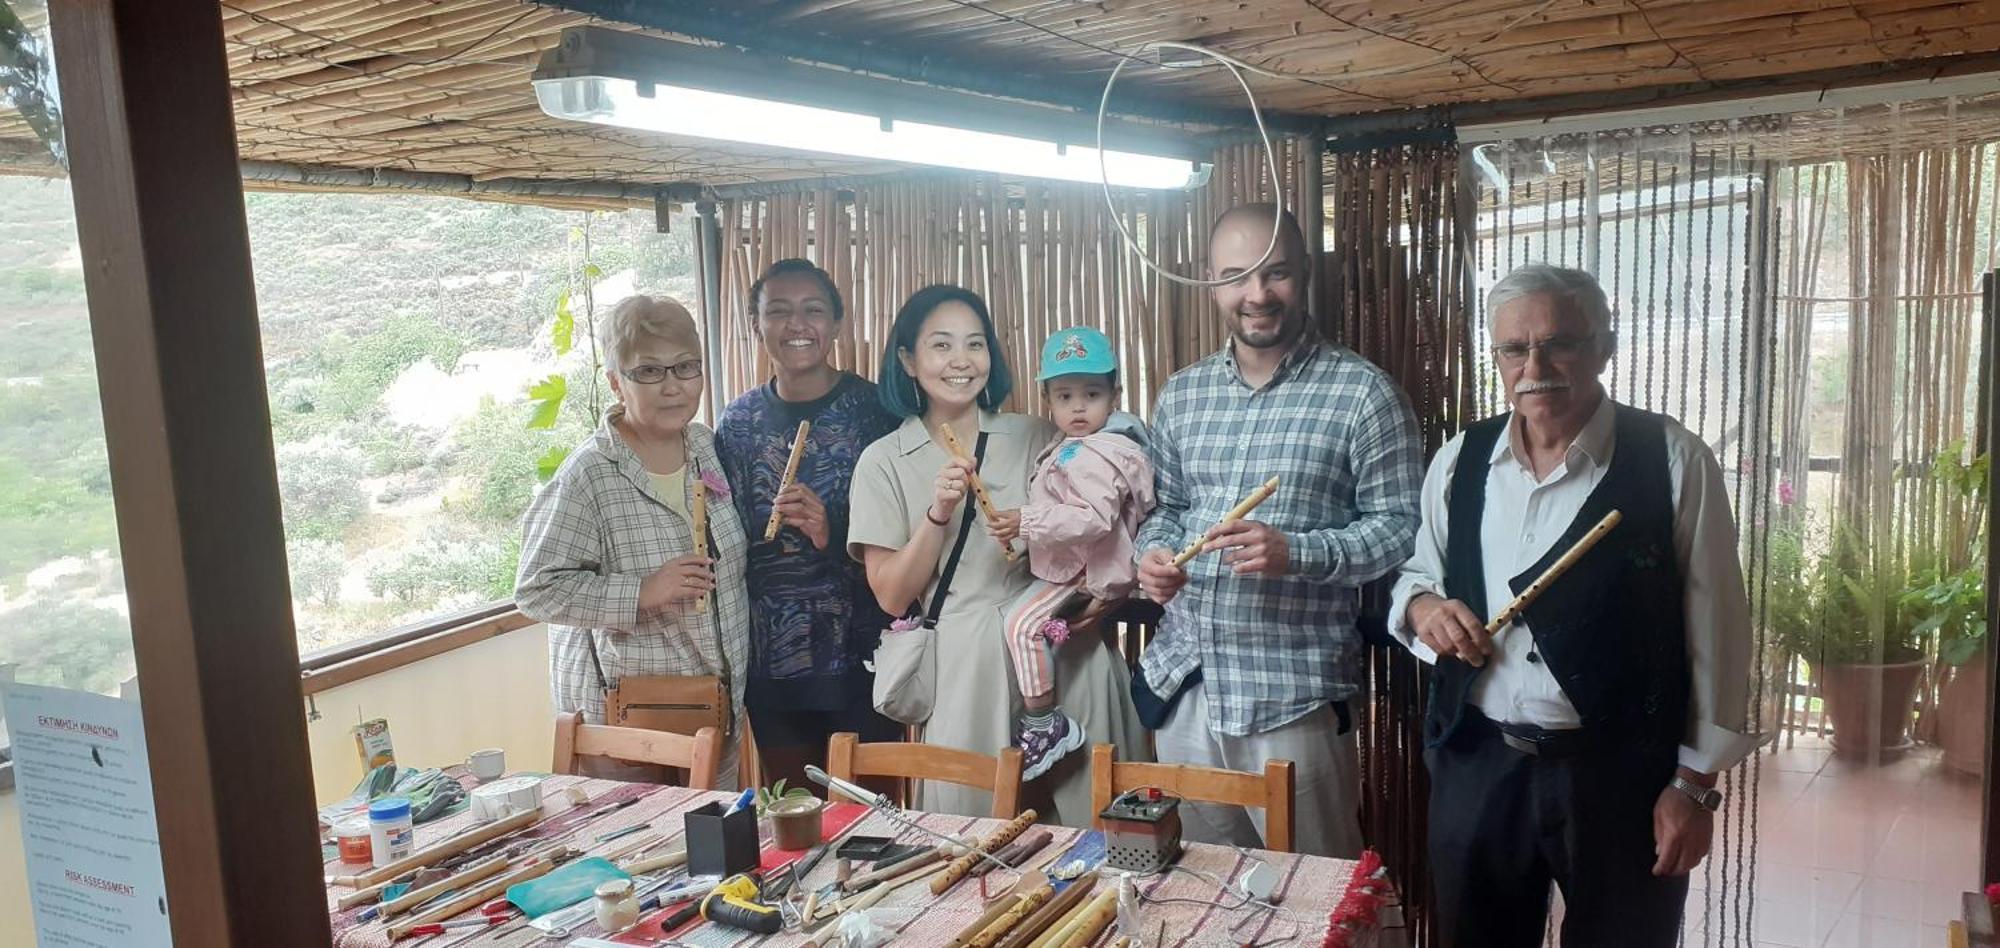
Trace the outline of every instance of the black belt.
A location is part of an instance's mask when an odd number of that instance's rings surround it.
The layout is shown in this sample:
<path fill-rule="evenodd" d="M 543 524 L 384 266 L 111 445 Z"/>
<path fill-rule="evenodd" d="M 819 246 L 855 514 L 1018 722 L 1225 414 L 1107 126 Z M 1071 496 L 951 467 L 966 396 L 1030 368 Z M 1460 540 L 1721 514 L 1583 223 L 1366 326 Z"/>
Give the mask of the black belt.
<path fill-rule="evenodd" d="M 1463 727 L 1466 732 L 1482 738 L 1497 738 L 1513 750 L 1531 756 L 1553 759 L 1573 758 L 1593 754 L 1600 750 L 1604 743 L 1596 732 L 1586 728 L 1562 729 L 1547 729 L 1536 726 L 1492 721 L 1475 707 L 1466 706 Z"/>

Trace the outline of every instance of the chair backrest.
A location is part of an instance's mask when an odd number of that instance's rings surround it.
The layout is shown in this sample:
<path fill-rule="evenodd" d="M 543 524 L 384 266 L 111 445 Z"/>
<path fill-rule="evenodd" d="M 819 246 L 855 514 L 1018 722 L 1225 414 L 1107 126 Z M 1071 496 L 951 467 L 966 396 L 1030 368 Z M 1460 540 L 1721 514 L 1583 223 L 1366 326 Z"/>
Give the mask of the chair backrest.
<path fill-rule="evenodd" d="M 688 786 L 700 788 L 713 787 L 722 750 L 720 731 L 712 727 L 703 727 L 694 735 L 625 727 L 583 724 L 582 711 L 556 716 L 552 773 L 575 774 L 577 758 L 601 757 L 630 762 L 680 768 L 688 771 Z"/>
<path fill-rule="evenodd" d="M 952 748 L 910 742 L 883 742 L 861 743 L 854 732 L 835 733 L 829 740 L 827 773 L 851 781 L 860 777 L 875 776 L 939 781 L 992 792 L 992 816 L 1011 819 L 1020 813 L 1022 758 L 1018 748 L 1005 748 L 995 757 Z"/>
<path fill-rule="evenodd" d="M 1101 744 L 1094 747 L 1092 761 L 1093 813 L 1101 813 L 1120 793 L 1151 786 L 1188 800 L 1262 808 L 1265 812 L 1265 848 L 1279 852 L 1292 852 L 1295 844 L 1293 823 L 1294 763 L 1288 760 L 1268 760 L 1263 774 L 1174 764 L 1116 762 L 1114 745 Z M 1093 826 L 1102 829 L 1102 819 L 1093 817 Z"/>

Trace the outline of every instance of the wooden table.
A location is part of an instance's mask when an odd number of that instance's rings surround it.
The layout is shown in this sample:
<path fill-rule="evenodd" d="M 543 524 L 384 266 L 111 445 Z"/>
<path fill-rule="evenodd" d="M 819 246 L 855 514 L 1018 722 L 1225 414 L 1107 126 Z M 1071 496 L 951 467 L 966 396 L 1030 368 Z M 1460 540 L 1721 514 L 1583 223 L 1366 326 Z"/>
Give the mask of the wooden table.
<path fill-rule="evenodd" d="M 1368 892 L 1384 890 L 1372 853 L 1359 862 L 1190 844 L 1178 865 L 1188 870 L 1137 879 L 1144 901 L 1140 913 L 1141 943 L 1151 948 L 1159 931 L 1165 931 L 1165 948 L 1242 945 L 1320 948 L 1324 944 L 1371 945 L 1375 899 Z M 684 812 L 711 801 L 734 799 L 731 794 L 555 775 L 543 787 L 545 821 L 527 832 L 532 839 L 560 835 L 569 822 L 601 805 L 637 798 L 638 802 L 589 822 L 571 842 L 591 854 L 604 854 L 646 833 L 597 844 L 598 837 L 642 823 L 668 841 L 654 853 L 679 848 Z M 894 891 L 870 915 L 896 933 L 895 945 L 946 945 L 985 910 L 980 879 L 969 879 L 937 897 L 921 882 Z M 578 936 L 607 937 L 590 921 L 562 939 L 549 938 L 517 916 L 504 924 L 396 942 L 414 948 L 481 948 L 565 945 Z M 352 889 L 328 885 L 327 903 L 337 948 L 382 948 L 391 944 L 384 922 L 358 920 L 362 908 L 338 911 L 335 902 Z M 714 924 L 701 924 L 677 936 L 675 943 L 702 948 L 740 948 L 754 942 L 775 946 L 804 945 L 805 933 L 795 930 L 765 937 Z M 1279 872 L 1278 912 L 1246 905 L 1233 893 L 1220 897 L 1217 880 L 1235 881 L 1256 861 L 1266 862 Z M 937 840 L 848 803 L 828 810 L 829 826 L 858 815 L 857 834 L 890 836 L 907 843 L 933 843 Z M 1062 850 L 1054 865 L 1102 858 L 1102 837 L 1097 833 L 1050 826 L 1055 838 L 1044 854 Z M 926 829 L 952 836 L 983 835 L 1003 824 L 1002 820 L 915 813 L 904 814 Z M 418 827 L 419 848 L 473 826 L 467 813 Z M 801 892 L 809 892 L 833 880 L 837 862 L 829 856 L 810 873 Z M 592 802 L 573 812 L 562 799 L 564 787 L 585 790 Z M 987 892 L 997 897 L 1016 877 L 996 872 L 988 876 Z M 352 873 L 355 866 L 328 861 L 327 877 Z M 634 945 L 657 944 L 629 934 L 616 939 Z M 786 856 L 770 849 L 766 832 L 766 864 Z M 1339 920 L 1342 936 L 1328 940 L 1329 927 Z"/>

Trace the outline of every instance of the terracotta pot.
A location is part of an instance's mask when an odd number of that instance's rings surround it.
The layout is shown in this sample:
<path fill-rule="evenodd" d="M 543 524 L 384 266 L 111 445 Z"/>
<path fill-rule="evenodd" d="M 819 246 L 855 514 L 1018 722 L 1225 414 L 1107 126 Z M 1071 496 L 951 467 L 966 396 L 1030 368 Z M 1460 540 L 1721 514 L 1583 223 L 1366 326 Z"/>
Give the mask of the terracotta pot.
<path fill-rule="evenodd" d="M 1974 776 L 1982 775 L 1988 736 L 1986 700 L 1990 675 L 1986 650 L 1982 647 L 1964 665 L 1956 667 L 1943 689 L 1938 708 L 1937 739 L 1943 750 L 1943 762 L 1952 770 Z"/>
<path fill-rule="evenodd" d="M 1893 760 L 1914 746 L 1909 731 L 1916 695 L 1924 667 L 1923 661 L 1882 665 L 1831 665 L 1814 668 L 1832 727 L 1834 752 L 1842 757 Z"/>
<path fill-rule="evenodd" d="M 786 851 L 799 851 L 809 849 L 821 842 L 822 828 L 821 812 L 824 802 L 816 798 L 787 798 L 771 804 L 767 811 L 771 821 L 775 848 Z"/>

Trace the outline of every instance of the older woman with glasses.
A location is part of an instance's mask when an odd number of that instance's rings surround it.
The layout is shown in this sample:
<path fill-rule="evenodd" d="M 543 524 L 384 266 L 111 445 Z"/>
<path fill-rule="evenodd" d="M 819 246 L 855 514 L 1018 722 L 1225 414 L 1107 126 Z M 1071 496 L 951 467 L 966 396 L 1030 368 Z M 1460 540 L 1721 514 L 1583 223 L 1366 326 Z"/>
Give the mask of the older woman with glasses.
<path fill-rule="evenodd" d="M 561 714 L 581 710 L 589 723 L 604 723 L 608 691 L 631 699 L 639 691 L 719 694 L 724 705 L 716 714 L 727 733 L 717 789 L 733 789 L 737 779 L 742 699 L 749 644 L 745 530 L 730 497 L 711 430 L 692 421 L 704 393 L 701 345 L 694 321 L 681 303 L 637 295 L 619 302 L 599 328 L 599 347 L 607 361 L 607 378 L 617 401 L 595 433 L 571 453 L 526 512 L 515 600 L 524 614 L 549 624 L 554 705 Z M 604 776 L 641 778 L 653 775 L 598 765 Z M 705 519 L 705 542 L 697 543 L 696 521 Z"/>

